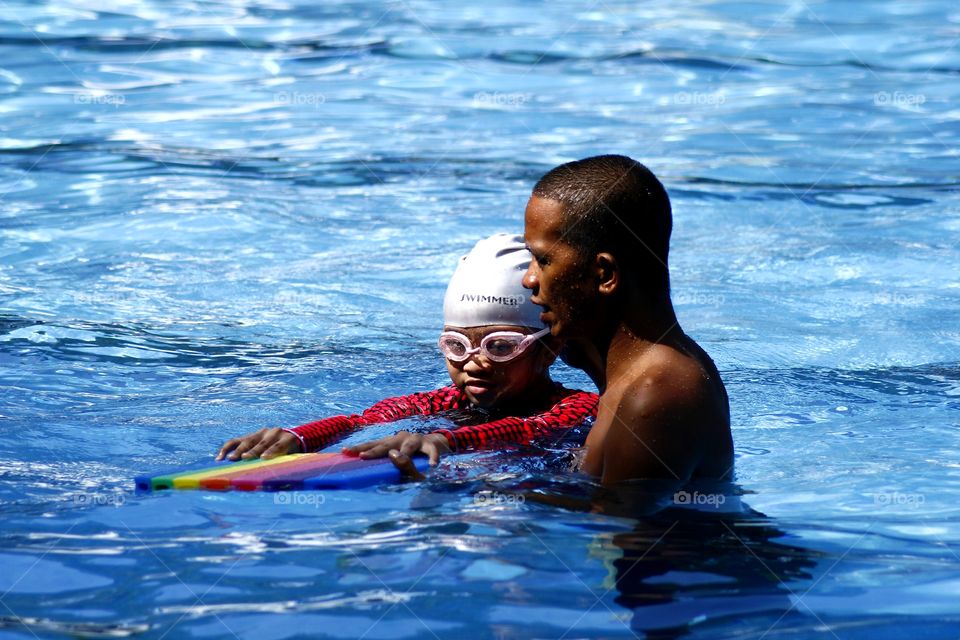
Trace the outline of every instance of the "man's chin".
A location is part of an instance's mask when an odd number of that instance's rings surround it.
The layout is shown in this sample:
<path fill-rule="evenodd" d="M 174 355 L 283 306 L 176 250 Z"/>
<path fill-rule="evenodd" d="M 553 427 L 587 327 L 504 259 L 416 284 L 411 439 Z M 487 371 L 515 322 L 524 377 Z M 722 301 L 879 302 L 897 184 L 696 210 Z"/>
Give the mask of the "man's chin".
<path fill-rule="evenodd" d="M 561 321 L 557 316 L 551 314 L 550 322 L 545 323 L 550 329 L 550 334 L 551 336 L 560 340 L 567 340 L 571 338 L 569 328 L 570 330 L 569 321 L 565 320 Z"/>

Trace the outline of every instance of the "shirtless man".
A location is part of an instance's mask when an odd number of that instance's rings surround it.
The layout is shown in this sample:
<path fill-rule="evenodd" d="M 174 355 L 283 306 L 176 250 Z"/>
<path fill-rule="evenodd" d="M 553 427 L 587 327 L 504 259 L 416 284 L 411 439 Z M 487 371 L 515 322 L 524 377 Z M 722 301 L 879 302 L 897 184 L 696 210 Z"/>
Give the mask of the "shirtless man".
<path fill-rule="evenodd" d="M 531 300 L 543 308 L 541 318 L 555 336 L 566 341 L 564 361 L 586 371 L 602 392 L 598 415 L 588 437 L 581 469 L 609 484 L 636 478 L 660 478 L 684 481 L 694 478 L 730 478 L 734 464 L 727 393 L 712 359 L 679 326 L 670 297 L 667 259 L 672 220 L 669 198 L 662 184 L 644 165 L 624 156 L 606 155 L 568 163 L 551 170 L 535 186 L 525 212 L 525 242 L 534 257 L 522 282 L 532 293 Z"/>

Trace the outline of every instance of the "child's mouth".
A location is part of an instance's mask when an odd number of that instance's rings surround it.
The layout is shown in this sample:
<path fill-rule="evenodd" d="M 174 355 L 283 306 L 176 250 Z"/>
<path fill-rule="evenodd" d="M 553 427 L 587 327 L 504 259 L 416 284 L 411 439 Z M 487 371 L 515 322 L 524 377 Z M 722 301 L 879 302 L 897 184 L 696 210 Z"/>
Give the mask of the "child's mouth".
<path fill-rule="evenodd" d="M 464 387 L 467 392 L 474 396 L 486 394 L 492 389 L 488 382 L 476 380 L 468 380 Z"/>

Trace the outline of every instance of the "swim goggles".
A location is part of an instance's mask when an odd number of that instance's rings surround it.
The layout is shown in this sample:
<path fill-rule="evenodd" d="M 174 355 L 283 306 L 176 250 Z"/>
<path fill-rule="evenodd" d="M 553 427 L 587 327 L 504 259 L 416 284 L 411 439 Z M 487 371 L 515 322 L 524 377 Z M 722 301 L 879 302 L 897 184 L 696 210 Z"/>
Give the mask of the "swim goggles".
<path fill-rule="evenodd" d="M 468 359 L 471 355 L 479 353 L 492 362 L 506 362 L 519 356 L 525 351 L 537 340 L 550 332 L 550 328 L 545 328 L 533 334 L 525 334 L 509 331 L 501 331 L 490 333 L 482 339 L 479 347 L 473 347 L 469 338 L 461 333 L 452 331 L 446 331 L 441 334 L 438 343 L 439 349 L 447 359 L 456 362 L 462 362 Z"/>

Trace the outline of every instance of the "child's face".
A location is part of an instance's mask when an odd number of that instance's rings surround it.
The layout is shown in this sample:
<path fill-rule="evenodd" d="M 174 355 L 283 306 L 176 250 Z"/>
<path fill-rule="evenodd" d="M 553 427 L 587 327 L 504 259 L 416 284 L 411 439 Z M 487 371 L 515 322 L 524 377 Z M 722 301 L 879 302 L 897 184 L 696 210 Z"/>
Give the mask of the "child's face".
<path fill-rule="evenodd" d="M 491 361 L 481 353 L 472 354 L 465 361 L 457 362 L 445 359 L 450 377 L 454 384 L 465 392 L 471 402 L 482 408 L 491 408 L 510 404 L 535 383 L 544 379 L 556 355 L 547 346 L 538 340 L 514 359 L 504 362 Z M 443 330 L 458 332 L 470 339 L 473 347 L 477 347 L 485 336 L 498 331 L 511 331 L 526 334 L 535 333 L 529 328 L 506 325 L 461 328 L 446 326 Z"/>

